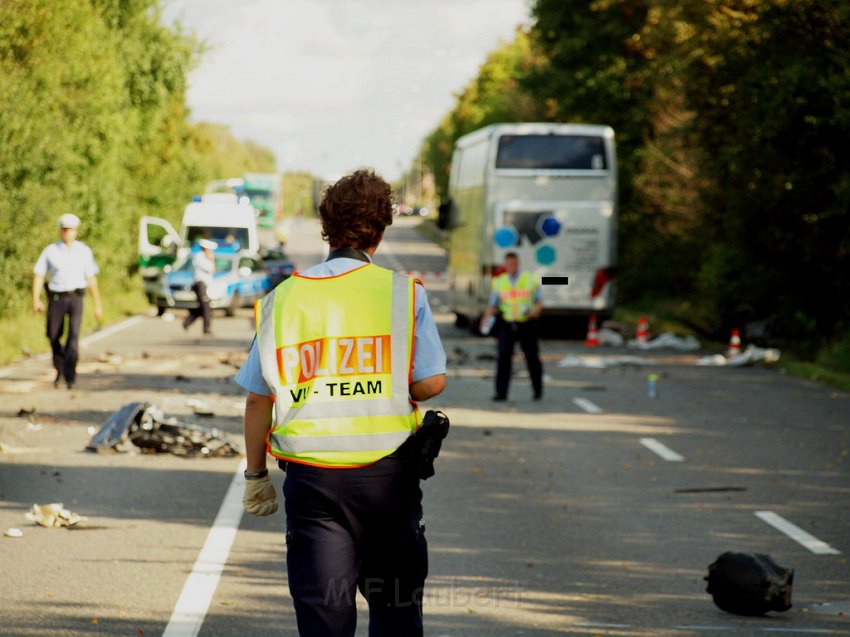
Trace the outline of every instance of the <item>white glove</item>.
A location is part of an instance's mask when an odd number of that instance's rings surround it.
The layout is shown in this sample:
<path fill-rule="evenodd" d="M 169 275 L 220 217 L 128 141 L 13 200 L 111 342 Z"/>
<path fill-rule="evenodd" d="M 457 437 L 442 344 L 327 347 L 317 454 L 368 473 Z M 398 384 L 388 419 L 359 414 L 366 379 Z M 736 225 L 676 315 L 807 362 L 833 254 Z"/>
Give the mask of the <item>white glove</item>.
<path fill-rule="evenodd" d="M 243 504 L 247 512 L 256 516 L 267 516 L 275 513 L 278 509 L 278 505 L 276 501 L 276 491 L 268 475 L 262 478 L 253 480 L 246 480 L 243 498 Z"/>

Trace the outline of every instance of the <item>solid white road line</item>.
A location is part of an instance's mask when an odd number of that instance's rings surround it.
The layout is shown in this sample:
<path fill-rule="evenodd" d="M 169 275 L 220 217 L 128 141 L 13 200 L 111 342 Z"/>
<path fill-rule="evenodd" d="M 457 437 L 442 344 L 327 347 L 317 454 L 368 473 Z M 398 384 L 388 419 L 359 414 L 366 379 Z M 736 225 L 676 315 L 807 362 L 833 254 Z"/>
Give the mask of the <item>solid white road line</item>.
<path fill-rule="evenodd" d="M 823 629 L 799 627 L 793 627 L 787 628 L 775 627 L 760 627 L 756 629 L 760 632 L 773 633 L 791 633 L 807 635 L 814 634 L 840 634 L 830 629 Z M 677 630 L 721 631 L 731 635 L 735 629 L 731 626 L 693 625 L 684 624 L 671 627 Z"/>
<path fill-rule="evenodd" d="M 98 331 L 80 340 L 80 346 L 86 346 L 101 339 L 109 336 L 117 332 L 132 326 L 144 320 L 145 316 L 134 316 L 125 320 Z"/>
<path fill-rule="evenodd" d="M 584 398 L 573 398 L 573 402 L 582 409 L 588 413 L 594 414 L 598 414 L 603 412 L 603 410 L 592 402 Z"/>
<path fill-rule="evenodd" d="M 201 628 L 227 559 L 243 513 L 242 494 L 244 487 L 243 472 L 247 463 L 243 460 L 229 487 L 206 541 L 184 586 L 171 617 L 161 637 L 195 637 Z"/>
<path fill-rule="evenodd" d="M 685 460 L 685 458 L 654 438 L 641 438 L 640 443 L 647 448 L 655 453 L 663 459 L 672 462 L 681 462 Z"/>
<path fill-rule="evenodd" d="M 775 633 L 808 635 L 815 634 L 841 634 L 829 629 L 804 628 L 786 627 L 762 627 L 758 629 L 763 632 Z"/>
<path fill-rule="evenodd" d="M 791 538 L 813 553 L 818 554 L 840 554 L 840 552 L 772 511 L 757 511 L 753 513 L 763 521 Z"/>
<path fill-rule="evenodd" d="M 144 319 L 144 316 L 134 316 L 108 327 L 80 340 L 79 345 L 83 347 L 138 323 Z M 53 356 L 49 351 L 34 356 L 34 359 L 39 361 L 48 360 Z M 13 369 L 7 367 L 0 370 L 0 378 L 9 376 L 13 373 Z"/>

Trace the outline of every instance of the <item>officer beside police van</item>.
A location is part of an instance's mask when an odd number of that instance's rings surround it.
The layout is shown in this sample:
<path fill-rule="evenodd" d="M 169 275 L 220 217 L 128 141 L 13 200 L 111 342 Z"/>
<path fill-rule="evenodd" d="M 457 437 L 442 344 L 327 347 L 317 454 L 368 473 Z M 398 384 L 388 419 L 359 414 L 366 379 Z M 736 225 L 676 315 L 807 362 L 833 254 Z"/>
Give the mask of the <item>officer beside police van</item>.
<path fill-rule="evenodd" d="M 353 636 L 356 619 L 355 596 L 358 587 L 370 606 L 370 634 L 422 636 L 422 597 L 428 562 L 418 473 L 412 470 L 401 447 L 425 430 L 416 402 L 436 396 L 445 389 L 446 357 L 421 282 L 373 264 L 371 259 L 393 218 L 391 186 L 373 172 L 361 170 L 342 178 L 326 190 L 319 209 L 323 237 L 331 247 L 327 261 L 289 277 L 256 305 L 257 336 L 236 381 L 248 391 L 244 419 L 246 462 L 244 504 L 247 512 L 264 517 L 277 511 L 276 495 L 266 467 L 267 450 L 287 473 L 283 487 L 287 526 L 287 573 L 300 636 Z"/>

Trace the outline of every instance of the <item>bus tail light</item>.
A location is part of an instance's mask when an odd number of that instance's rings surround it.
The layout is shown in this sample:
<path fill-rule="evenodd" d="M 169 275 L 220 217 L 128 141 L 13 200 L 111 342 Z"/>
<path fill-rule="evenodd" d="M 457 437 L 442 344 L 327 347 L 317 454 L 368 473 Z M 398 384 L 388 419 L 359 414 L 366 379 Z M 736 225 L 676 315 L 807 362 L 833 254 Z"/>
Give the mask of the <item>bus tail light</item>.
<path fill-rule="evenodd" d="M 595 275 L 590 296 L 593 298 L 597 297 L 602 291 L 606 285 L 616 277 L 616 269 L 613 267 L 607 267 L 598 269 Z"/>

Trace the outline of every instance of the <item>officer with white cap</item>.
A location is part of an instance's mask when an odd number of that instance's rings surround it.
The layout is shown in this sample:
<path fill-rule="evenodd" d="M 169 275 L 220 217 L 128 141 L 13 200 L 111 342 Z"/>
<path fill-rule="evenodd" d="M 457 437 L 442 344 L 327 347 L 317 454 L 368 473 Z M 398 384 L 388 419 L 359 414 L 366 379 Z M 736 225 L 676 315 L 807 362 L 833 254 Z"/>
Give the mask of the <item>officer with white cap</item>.
<path fill-rule="evenodd" d="M 60 240 L 49 245 L 43 250 L 33 269 L 32 300 L 34 312 L 40 313 L 44 311 L 41 293 L 47 282 L 47 335 L 51 343 L 54 367 L 57 373 L 53 384 L 57 388 L 63 380 L 71 390 L 76 382 L 76 368 L 79 352 L 78 340 L 83 310 L 83 298 L 87 290 L 91 293 L 94 305 L 94 318 L 99 322 L 102 316 L 102 308 L 96 276 L 99 272 L 91 248 L 76 239 L 80 222 L 80 218 L 70 212 L 59 217 Z M 68 331 L 65 343 L 61 342 L 65 326 L 66 315 L 68 319 Z"/>
<path fill-rule="evenodd" d="M 203 319 L 203 334 L 211 335 L 212 310 L 207 292 L 208 288 L 212 283 L 214 274 L 216 269 L 215 265 L 214 250 L 220 246 L 214 241 L 202 238 L 197 243 L 200 249 L 192 258 L 193 276 L 193 283 L 192 288 L 196 295 L 198 302 L 198 307 L 190 309 L 189 314 L 183 321 L 183 326 L 186 331 L 199 316 Z"/>

